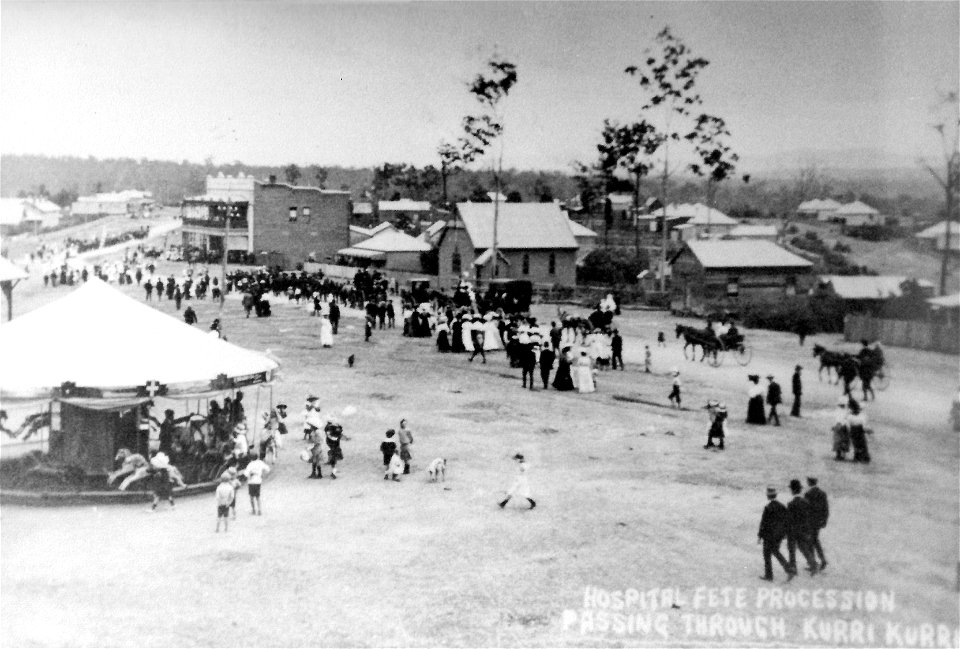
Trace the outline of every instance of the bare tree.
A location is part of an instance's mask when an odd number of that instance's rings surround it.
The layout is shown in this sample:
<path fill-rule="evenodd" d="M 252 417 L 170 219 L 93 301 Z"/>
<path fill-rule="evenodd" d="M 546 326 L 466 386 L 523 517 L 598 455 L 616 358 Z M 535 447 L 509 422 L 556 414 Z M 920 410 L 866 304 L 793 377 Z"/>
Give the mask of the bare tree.
<path fill-rule="evenodd" d="M 707 226 L 707 233 L 710 233 L 710 216 L 714 203 L 716 185 L 730 177 L 734 173 L 739 157 L 727 143 L 730 134 L 725 122 L 722 118 L 705 114 L 701 114 L 697 119 L 694 130 L 686 136 L 688 140 L 695 142 L 695 151 L 701 162 L 690 164 L 690 170 L 697 175 L 706 177 L 706 196 L 708 209 Z M 749 176 L 744 176 L 745 183 L 749 180 Z"/>

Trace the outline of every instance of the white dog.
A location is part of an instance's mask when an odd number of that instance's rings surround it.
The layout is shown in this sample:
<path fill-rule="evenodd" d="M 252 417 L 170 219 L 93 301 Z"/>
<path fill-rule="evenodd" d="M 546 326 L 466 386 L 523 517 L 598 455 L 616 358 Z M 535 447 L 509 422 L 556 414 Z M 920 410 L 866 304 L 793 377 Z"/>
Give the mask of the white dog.
<path fill-rule="evenodd" d="M 427 471 L 431 482 L 445 481 L 446 459 L 437 457 L 429 465 Z"/>

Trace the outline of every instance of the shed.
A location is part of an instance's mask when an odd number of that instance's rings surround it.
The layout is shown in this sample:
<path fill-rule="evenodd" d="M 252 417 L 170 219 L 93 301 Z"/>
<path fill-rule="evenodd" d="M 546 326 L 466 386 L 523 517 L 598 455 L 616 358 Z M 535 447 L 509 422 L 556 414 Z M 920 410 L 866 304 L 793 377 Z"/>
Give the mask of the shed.
<path fill-rule="evenodd" d="M 813 283 L 812 263 L 766 240 L 706 240 L 689 242 L 670 260 L 672 277 L 671 306 L 675 311 L 704 313 L 715 308 L 735 308 L 742 300 L 775 300 L 807 291 Z"/>

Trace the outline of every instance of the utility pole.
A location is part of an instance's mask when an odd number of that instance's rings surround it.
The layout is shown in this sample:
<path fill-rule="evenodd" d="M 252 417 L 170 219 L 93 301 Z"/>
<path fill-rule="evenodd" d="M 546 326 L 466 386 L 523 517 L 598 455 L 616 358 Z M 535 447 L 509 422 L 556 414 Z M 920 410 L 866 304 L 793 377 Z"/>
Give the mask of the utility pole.
<path fill-rule="evenodd" d="M 232 200 L 228 197 L 225 208 L 224 225 L 223 249 L 221 273 L 221 290 L 218 316 L 220 323 L 220 337 L 223 338 L 223 324 L 224 308 L 227 284 L 226 283 L 227 265 L 229 233 L 230 229 L 230 219 L 233 205 Z"/>
<path fill-rule="evenodd" d="M 941 272 L 939 290 L 940 295 L 946 295 L 947 289 L 947 279 L 949 271 L 949 261 L 951 253 L 950 243 L 951 239 L 951 229 L 955 207 L 954 203 L 958 182 L 960 178 L 960 154 L 956 150 L 948 161 L 947 170 L 947 177 L 944 186 L 946 194 L 946 213 L 943 255 L 941 262 Z"/>

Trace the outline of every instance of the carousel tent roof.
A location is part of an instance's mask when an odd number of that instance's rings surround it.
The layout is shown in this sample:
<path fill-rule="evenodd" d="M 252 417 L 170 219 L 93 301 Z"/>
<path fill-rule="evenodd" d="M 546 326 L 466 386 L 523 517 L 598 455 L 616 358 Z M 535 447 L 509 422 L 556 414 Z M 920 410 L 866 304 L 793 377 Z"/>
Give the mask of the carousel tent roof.
<path fill-rule="evenodd" d="M 265 355 L 243 349 L 213 336 L 204 328 L 192 326 L 128 297 L 96 278 L 91 278 L 86 284 L 66 296 L 4 324 L 0 338 L 0 394 L 3 398 L 160 396 L 193 395 L 270 381 L 279 365 Z"/>
<path fill-rule="evenodd" d="M 28 278 L 28 274 L 23 270 L 4 257 L 0 257 L 0 282 L 9 281 Z"/>

